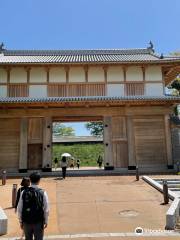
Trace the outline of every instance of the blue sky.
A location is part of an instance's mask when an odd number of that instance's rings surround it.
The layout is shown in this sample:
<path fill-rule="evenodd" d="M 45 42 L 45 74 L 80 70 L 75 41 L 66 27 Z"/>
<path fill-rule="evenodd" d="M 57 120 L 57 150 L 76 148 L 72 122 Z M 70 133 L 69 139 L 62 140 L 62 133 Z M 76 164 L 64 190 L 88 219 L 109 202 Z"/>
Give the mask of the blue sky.
<path fill-rule="evenodd" d="M 86 129 L 85 125 L 85 121 L 84 123 L 72 122 L 70 123 L 62 123 L 64 124 L 69 127 L 69 126 L 73 128 L 74 128 L 75 132 L 75 135 L 78 136 L 89 136 L 90 134 L 90 132 Z"/>
<path fill-rule="evenodd" d="M 180 33 L 179 29 L 180 23 L 179 11 L 180 7 L 180 0 L 14 0 L 0 0 L 0 41 L 4 42 L 7 48 L 12 49 L 57 49 L 112 48 L 131 48 L 146 47 L 150 39 L 154 42 L 156 50 L 160 53 L 168 53 L 172 51 L 180 49 Z"/>
<path fill-rule="evenodd" d="M 152 40 L 155 46 L 156 51 L 165 54 L 176 50 L 180 50 L 180 29 L 179 31 L 180 21 L 179 13 L 180 7 L 180 0 L 0 0 L 0 42 L 3 41 L 8 49 L 71 49 L 126 48 L 140 48 L 147 47 L 149 41 Z M 87 135 L 88 133 L 82 124 L 69 123 L 76 129 L 77 135 Z"/>

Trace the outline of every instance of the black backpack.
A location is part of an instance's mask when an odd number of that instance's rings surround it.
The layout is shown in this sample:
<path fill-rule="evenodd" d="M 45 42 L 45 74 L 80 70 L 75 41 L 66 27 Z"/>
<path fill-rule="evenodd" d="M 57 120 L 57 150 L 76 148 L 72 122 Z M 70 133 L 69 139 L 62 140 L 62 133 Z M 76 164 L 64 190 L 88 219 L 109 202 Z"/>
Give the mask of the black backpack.
<path fill-rule="evenodd" d="M 38 188 L 29 187 L 23 191 L 22 199 L 23 201 L 22 216 L 22 220 L 23 222 L 32 224 L 33 223 L 43 222 L 44 220 L 44 216 L 43 203 L 44 193 L 42 189 Z"/>

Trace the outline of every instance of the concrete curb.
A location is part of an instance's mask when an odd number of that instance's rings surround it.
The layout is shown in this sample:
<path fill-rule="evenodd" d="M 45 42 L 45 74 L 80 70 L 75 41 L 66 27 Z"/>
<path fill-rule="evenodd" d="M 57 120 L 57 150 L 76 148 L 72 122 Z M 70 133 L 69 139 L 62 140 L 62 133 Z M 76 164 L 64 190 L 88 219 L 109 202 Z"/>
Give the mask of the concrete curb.
<path fill-rule="evenodd" d="M 174 230 L 178 221 L 180 217 L 180 199 L 173 191 L 169 190 L 168 189 L 168 194 L 170 199 L 174 201 L 172 203 L 166 214 L 166 224 L 165 229 L 170 230 Z M 159 183 L 147 176 L 143 176 L 142 179 L 149 184 L 155 188 L 162 193 L 163 191 L 163 186 Z"/>
<path fill-rule="evenodd" d="M 5 213 L 1 207 L 0 210 L 0 236 L 3 235 L 7 234 L 8 219 Z"/>

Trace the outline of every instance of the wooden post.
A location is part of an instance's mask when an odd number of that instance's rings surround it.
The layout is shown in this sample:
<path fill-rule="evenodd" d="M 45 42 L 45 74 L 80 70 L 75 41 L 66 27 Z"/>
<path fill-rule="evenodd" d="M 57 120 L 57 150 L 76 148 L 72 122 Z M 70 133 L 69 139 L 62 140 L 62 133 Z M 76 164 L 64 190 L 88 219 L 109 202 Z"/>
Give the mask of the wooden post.
<path fill-rule="evenodd" d="M 43 169 L 41 170 L 46 171 L 51 171 L 52 165 L 52 121 L 51 117 L 45 117 L 43 121 L 43 167 L 42 165 Z"/>
<path fill-rule="evenodd" d="M 134 170 L 136 169 L 136 165 L 135 148 L 135 143 L 134 134 L 133 121 L 132 116 L 127 116 L 127 130 L 128 146 L 128 169 L 130 170 Z"/>
<path fill-rule="evenodd" d="M 167 181 L 163 181 L 163 192 L 164 200 L 164 204 L 168 204 L 169 202 L 168 189 Z"/>
<path fill-rule="evenodd" d="M 114 168 L 112 153 L 112 130 L 111 121 L 111 117 L 107 116 L 105 116 L 104 119 L 104 162 L 105 170 L 113 170 Z"/>
<path fill-rule="evenodd" d="M 19 165 L 19 172 L 26 172 L 27 170 L 27 151 L 28 145 L 27 147 L 28 143 L 27 139 L 28 137 L 28 120 L 27 118 L 23 118 L 21 119 L 20 128 L 20 148 Z"/>
<path fill-rule="evenodd" d="M 165 117 L 165 130 L 166 146 L 167 160 L 167 164 L 168 168 L 172 169 L 173 167 L 172 149 L 171 135 L 170 126 L 169 118 L 169 114 L 166 114 Z"/>

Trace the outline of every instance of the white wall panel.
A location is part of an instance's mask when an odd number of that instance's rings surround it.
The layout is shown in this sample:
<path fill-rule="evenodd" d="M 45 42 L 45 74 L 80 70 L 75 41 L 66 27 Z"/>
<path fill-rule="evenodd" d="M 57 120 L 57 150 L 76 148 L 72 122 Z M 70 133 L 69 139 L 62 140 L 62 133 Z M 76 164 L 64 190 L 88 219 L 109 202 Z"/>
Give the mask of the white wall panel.
<path fill-rule="evenodd" d="M 12 68 L 10 72 L 10 82 L 13 83 L 26 83 L 27 81 L 27 73 L 24 68 Z"/>
<path fill-rule="evenodd" d="M 69 82 L 85 82 L 85 72 L 83 67 L 71 67 L 69 73 Z"/>
<path fill-rule="evenodd" d="M 164 95 L 164 91 L 163 91 L 164 89 L 163 84 L 159 83 L 146 83 L 145 86 L 145 95 L 150 96 L 160 96 Z"/>
<path fill-rule="evenodd" d="M 54 68 L 50 68 L 49 75 L 49 82 L 55 82 L 59 83 L 66 82 L 66 73 L 64 68 L 62 67 L 52 67 Z"/>
<path fill-rule="evenodd" d="M 35 68 L 31 68 L 30 75 L 30 82 L 36 83 L 39 82 L 46 82 L 47 80 L 47 71 L 46 73 L 45 68 L 41 67 L 37 67 Z"/>
<path fill-rule="evenodd" d="M 124 84 L 107 84 L 107 96 L 124 96 Z"/>
<path fill-rule="evenodd" d="M 111 66 L 113 67 L 109 67 L 107 71 L 107 81 L 110 82 L 115 82 L 124 81 L 124 75 L 122 67 L 116 66 Z"/>
<path fill-rule="evenodd" d="M 162 74 L 161 67 L 157 66 L 150 66 L 146 68 L 145 71 L 145 80 L 148 81 L 162 81 Z"/>
<path fill-rule="evenodd" d="M 7 86 L 0 86 L 0 97 L 7 97 Z"/>
<path fill-rule="evenodd" d="M 45 85 L 30 85 L 29 88 L 29 97 L 38 97 L 36 98 L 41 97 L 47 97 L 47 86 Z"/>
<path fill-rule="evenodd" d="M 0 83 L 6 83 L 7 81 L 7 71 L 3 70 L 5 69 L 0 69 Z"/>
<path fill-rule="evenodd" d="M 90 67 L 88 70 L 88 82 L 104 82 L 105 78 L 104 80 L 104 71 L 102 67 Z"/>
<path fill-rule="evenodd" d="M 143 81 L 143 75 L 142 68 L 140 67 L 136 67 L 132 66 L 134 67 L 128 67 L 126 71 L 126 80 L 129 81 Z"/>

